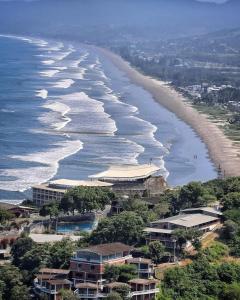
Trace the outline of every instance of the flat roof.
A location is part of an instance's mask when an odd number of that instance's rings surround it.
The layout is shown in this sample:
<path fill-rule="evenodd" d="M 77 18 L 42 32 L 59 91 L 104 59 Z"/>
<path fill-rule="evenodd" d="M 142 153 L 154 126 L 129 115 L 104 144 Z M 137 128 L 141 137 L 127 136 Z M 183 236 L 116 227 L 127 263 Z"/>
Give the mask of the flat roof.
<path fill-rule="evenodd" d="M 72 282 L 66 279 L 54 279 L 47 281 L 49 284 L 54 285 L 68 285 L 66 284 L 71 285 L 72 283 Z"/>
<path fill-rule="evenodd" d="M 96 180 L 76 180 L 62 179 L 58 179 L 56 180 L 50 181 L 51 186 L 52 185 L 68 187 L 84 186 L 89 187 L 105 187 L 112 186 L 112 184 L 110 183 L 103 182 Z"/>
<path fill-rule="evenodd" d="M 192 212 L 197 211 L 203 211 L 216 214 L 221 215 L 222 215 L 222 212 L 212 207 L 199 207 L 197 208 L 190 208 L 182 210 L 180 211 L 182 212 L 186 212 L 191 211 L 189 212 L 194 211 Z"/>
<path fill-rule="evenodd" d="M 41 268 L 39 271 L 39 273 L 55 274 L 64 274 L 66 275 L 70 273 L 70 270 L 62 269 L 45 268 Z M 39 274 L 37 275 L 41 275 L 43 274 Z"/>
<path fill-rule="evenodd" d="M 100 255 L 109 255 L 121 252 L 130 251 L 134 248 L 134 247 L 126 245 L 122 243 L 116 242 L 117 243 L 101 244 L 82 249 L 79 249 L 79 251 L 86 251 L 96 253 Z"/>
<path fill-rule="evenodd" d="M 139 263 L 148 264 L 152 264 L 152 260 L 150 259 L 139 257 L 137 258 L 132 258 L 127 260 L 128 263 Z"/>
<path fill-rule="evenodd" d="M 78 241 L 80 237 L 81 236 L 70 235 L 66 235 L 48 234 L 33 234 L 33 233 L 28 236 L 33 240 L 33 241 L 40 244 L 45 243 L 52 243 L 60 241 L 65 238 L 69 238 L 73 241 Z"/>
<path fill-rule="evenodd" d="M 164 219 L 154 222 L 152 222 L 152 224 L 169 223 L 185 227 L 189 227 L 189 228 L 209 222 L 219 220 L 219 218 L 207 215 L 202 214 L 198 213 L 200 214 L 182 214 L 172 217 Z"/>
<path fill-rule="evenodd" d="M 149 232 L 147 233 L 151 232 L 156 233 L 160 233 L 171 234 L 173 230 L 168 229 L 164 229 L 151 227 L 148 227 L 144 229 L 144 232 Z"/>
<path fill-rule="evenodd" d="M 133 279 L 128 282 L 130 283 L 139 284 L 148 285 L 154 283 L 158 283 L 159 281 L 155 279 L 147 279 L 135 278 L 137 279 Z"/>
<path fill-rule="evenodd" d="M 63 193 L 67 192 L 67 189 L 63 189 L 50 187 L 49 188 L 48 184 L 39 184 L 41 185 L 36 185 L 31 188 L 37 189 L 41 189 L 49 191 L 60 192 L 58 193 Z"/>
<path fill-rule="evenodd" d="M 89 178 L 96 178 L 102 180 L 124 181 L 133 180 L 144 178 L 146 178 L 160 170 L 160 168 L 153 164 L 145 164 L 141 165 L 118 165 L 110 166 L 108 170 L 99 173 L 94 175 L 89 176 Z"/>

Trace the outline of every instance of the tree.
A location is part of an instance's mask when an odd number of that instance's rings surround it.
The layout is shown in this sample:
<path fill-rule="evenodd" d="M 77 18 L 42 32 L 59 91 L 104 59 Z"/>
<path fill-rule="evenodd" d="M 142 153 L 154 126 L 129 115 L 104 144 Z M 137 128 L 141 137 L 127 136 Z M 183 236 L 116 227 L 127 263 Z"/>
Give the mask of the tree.
<path fill-rule="evenodd" d="M 108 300 L 122 300 L 122 298 L 119 293 L 115 292 L 111 292 L 110 295 L 109 293 L 105 299 Z"/>
<path fill-rule="evenodd" d="M 127 212 L 127 211 L 119 214 L 110 218 L 101 219 L 96 229 L 92 233 L 90 239 L 92 244 L 107 243 L 118 242 L 122 242 L 131 245 L 138 243 L 142 239 L 143 233 L 144 223 L 141 217 L 134 212 Z"/>
<path fill-rule="evenodd" d="M 80 187 L 80 186 L 69 190 L 65 195 L 62 200 L 60 204 L 60 208 L 66 212 L 70 210 L 73 214 L 75 209 L 79 211 L 79 213 L 86 213 L 91 212 L 94 210 L 104 210 L 105 206 L 111 202 L 115 198 L 115 194 L 107 188 L 93 187 Z"/>
<path fill-rule="evenodd" d="M 13 214 L 10 212 L 4 209 L 0 209 L 0 224 L 4 225 L 6 222 L 14 218 L 14 214 Z"/>
<path fill-rule="evenodd" d="M 158 241 L 154 241 L 149 244 L 149 253 L 152 260 L 157 264 L 161 262 L 161 260 L 164 255 L 165 249 L 164 245 L 160 242 Z"/>
<path fill-rule="evenodd" d="M 215 196 L 210 194 L 210 191 L 206 188 L 199 182 L 192 182 L 182 187 L 179 194 L 178 203 L 178 210 L 182 209 L 195 207 L 199 207 L 206 206 L 208 203 L 213 202 L 217 200 Z"/>
<path fill-rule="evenodd" d="M 197 241 L 201 235 L 200 231 L 195 229 L 177 229 L 173 231 L 173 235 L 176 239 L 180 250 L 181 250 L 188 240 L 189 241 L 192 243 L 196 243 L 196 239 Z"/>
<path fill-rule="evenodd" d="M 17 285 L 13 287 L 11 291 L 11 295 L 10 300 L 20 300 L 18 299 L 25 300 L 30 300 L 30 297 L 29 292 L 27 287 L 23 285 Z"/>
<path fill-rule="evenodd" d="M 124 265 L 116 266 L 112 265 L 108 265 L 105 267 L 104 276 L 105 279 L 110 282 L 115 281 L 126 283 L 130 280 L 137 277 L 137 269 L 135 265 L 126 265 L 128 264 Z"/>
<path fill-rule="evenodd" d="M 61 289 L 59 295 L 60 293 L 60 295 L 62 298 L 62 300 L 78 300 L 79 298 L 73 294 L 74 293 L 70 290 L 65 289 Z"/>
<path fill-rule="evenodd" d="M 0 276 L 2 284 L 1 285 L 3 299 L 7 299 L 14 300 L 21 299 L 25 300 L 29 299 L 28 291 L 27 287 L 23 284 L 23 277 L 19 269 L 16 267 L 10 264 L 6 264 L 6 265 L 0 267 Z M 17 297 L 18 295 L 19 293 L 19 297 Z"/>
<path fill-rule="evenodd" d="M 113 289 L 114 291 L 115 292 L 119 294 L 122 299 L 129 299 L 129 294 L 131 290 L 129 285 L 127 284 L 121 284 L 123 285 L 119 285 Z"/>
<path fill-rule="evenodd" d="M 119 266 L 120 271 L 118 280 L 121 282 L 126 283 L 130 280 L 136 278 L 137 276 L 137 269 L 135 265 L 126 265 L 128 264 Z"/>
<path fill-rule="evenodd" d="M 31 238 L 27 237 L 24 237 L 17 239 L 12 246 L 11 253 L 11 254 L 13 258 L 13 264 L 17 266 L 19 266 L 22 257 L 36 245 L 36 244 Z"/>
<path fill-rule="evenodd" d="M 70 258 L 72 257 L 75 250 L 75 244 L 69 238 L 65 238 L 60 241 L 53 244 L 50 249 L 50 257 L 49 266 L 53 268 L 62 268 L 64 269 L 69 267 Z"/>
<path fill-rule="evenodd" d="M 223 294 L 222 299 L 227 300 L 240 300 L 240 283 L 236 283 L 236 282 L 229 285 L 226 285 L 223 291 Z"/>
<path fill-rule="evenodd" d="M 114 265 L 106 265 L 104 269 L 104 278 L 109 282 L 119 281 L 118 280 L 120 272 L 120 270 L 118 266 Z"/>
<path fill-rule="evenodd" d="M 223 209 L 224 211 L 234 209 L 239 209 L 240 205 L 240 192 L 233 192 L 229 193 L 223 197 L 222 201 L 221 201 L 223 205 Z"/>
<path fill-rule="evenodd" d="M 40 216 L 50 216 L 50 220 L 51 219 L 54 217 L 58 217 L 59 213 L 59 204 L 55 202 L 51 202 L 53 203 L 50 203 L 46 205 L 45 205 L 41 208 L 39 212 Z"/>

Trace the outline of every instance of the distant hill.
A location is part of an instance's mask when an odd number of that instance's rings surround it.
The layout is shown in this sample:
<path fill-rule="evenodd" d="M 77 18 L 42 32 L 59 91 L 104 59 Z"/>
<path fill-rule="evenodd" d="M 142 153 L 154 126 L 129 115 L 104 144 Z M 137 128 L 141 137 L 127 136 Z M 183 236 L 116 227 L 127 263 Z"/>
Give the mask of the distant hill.
<path fill-rule="evenodd" d="M 231 0 L 224 4 L 218 5 L 213 3 L 194 1 L 196 0 L 50 0 L 28 1 L 21 0 L 3 1 L 0 1 L 0 31 L 5 32 L 32 34 L 47 34 L 53 36 L 60 34 L 71 37 L 76 36 L 81 32 L 95 33 L 99 31 L 103 34 L 103 31 L 114 30 L 117 28 L 130 28 L 140 30 L 148 30 L 149 34 L 159 36 L 183 36 L 240 26 L 239 10 L 240 4 L 240 0 Z"/>

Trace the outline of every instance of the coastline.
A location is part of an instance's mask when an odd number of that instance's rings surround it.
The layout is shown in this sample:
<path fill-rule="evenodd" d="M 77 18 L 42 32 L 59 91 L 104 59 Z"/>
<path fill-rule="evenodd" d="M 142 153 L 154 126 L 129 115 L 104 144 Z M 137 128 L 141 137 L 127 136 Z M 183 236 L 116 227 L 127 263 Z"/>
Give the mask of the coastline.
<path fill-rule="evenodd" d="M 101 52 L 111 60 L 122 72 L 126 73 L 129 78 L 132 82 L 141 86 L 153 96 L 154 100 L 173 113 L 195 130 L 198 135 L 206 145 L 211 159 L 217 169 L 220 165 L 222 170 L 224 171 L 225 176 L 240 176 L 240 146 L 238 146 L 224 134 L 220 128 L 208 118 L 208 116 L 199 112 L 194 108 L 191 105 L 184 97 L 172 88 L 159 80 L 149 77 L 141 73 L 118 55 L 106 49 L 98 48 Z"/>

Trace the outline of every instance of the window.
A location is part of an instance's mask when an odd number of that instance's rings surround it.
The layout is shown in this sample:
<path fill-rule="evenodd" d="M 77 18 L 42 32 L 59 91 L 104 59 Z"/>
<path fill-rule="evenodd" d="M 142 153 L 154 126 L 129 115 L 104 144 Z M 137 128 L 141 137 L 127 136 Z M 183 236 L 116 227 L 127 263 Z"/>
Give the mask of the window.
<path fill-rule="evenodd" d="M 95 270 L 95 265 L 91 265 L 90 269 L 91 267 L 91 270 Z"/>

